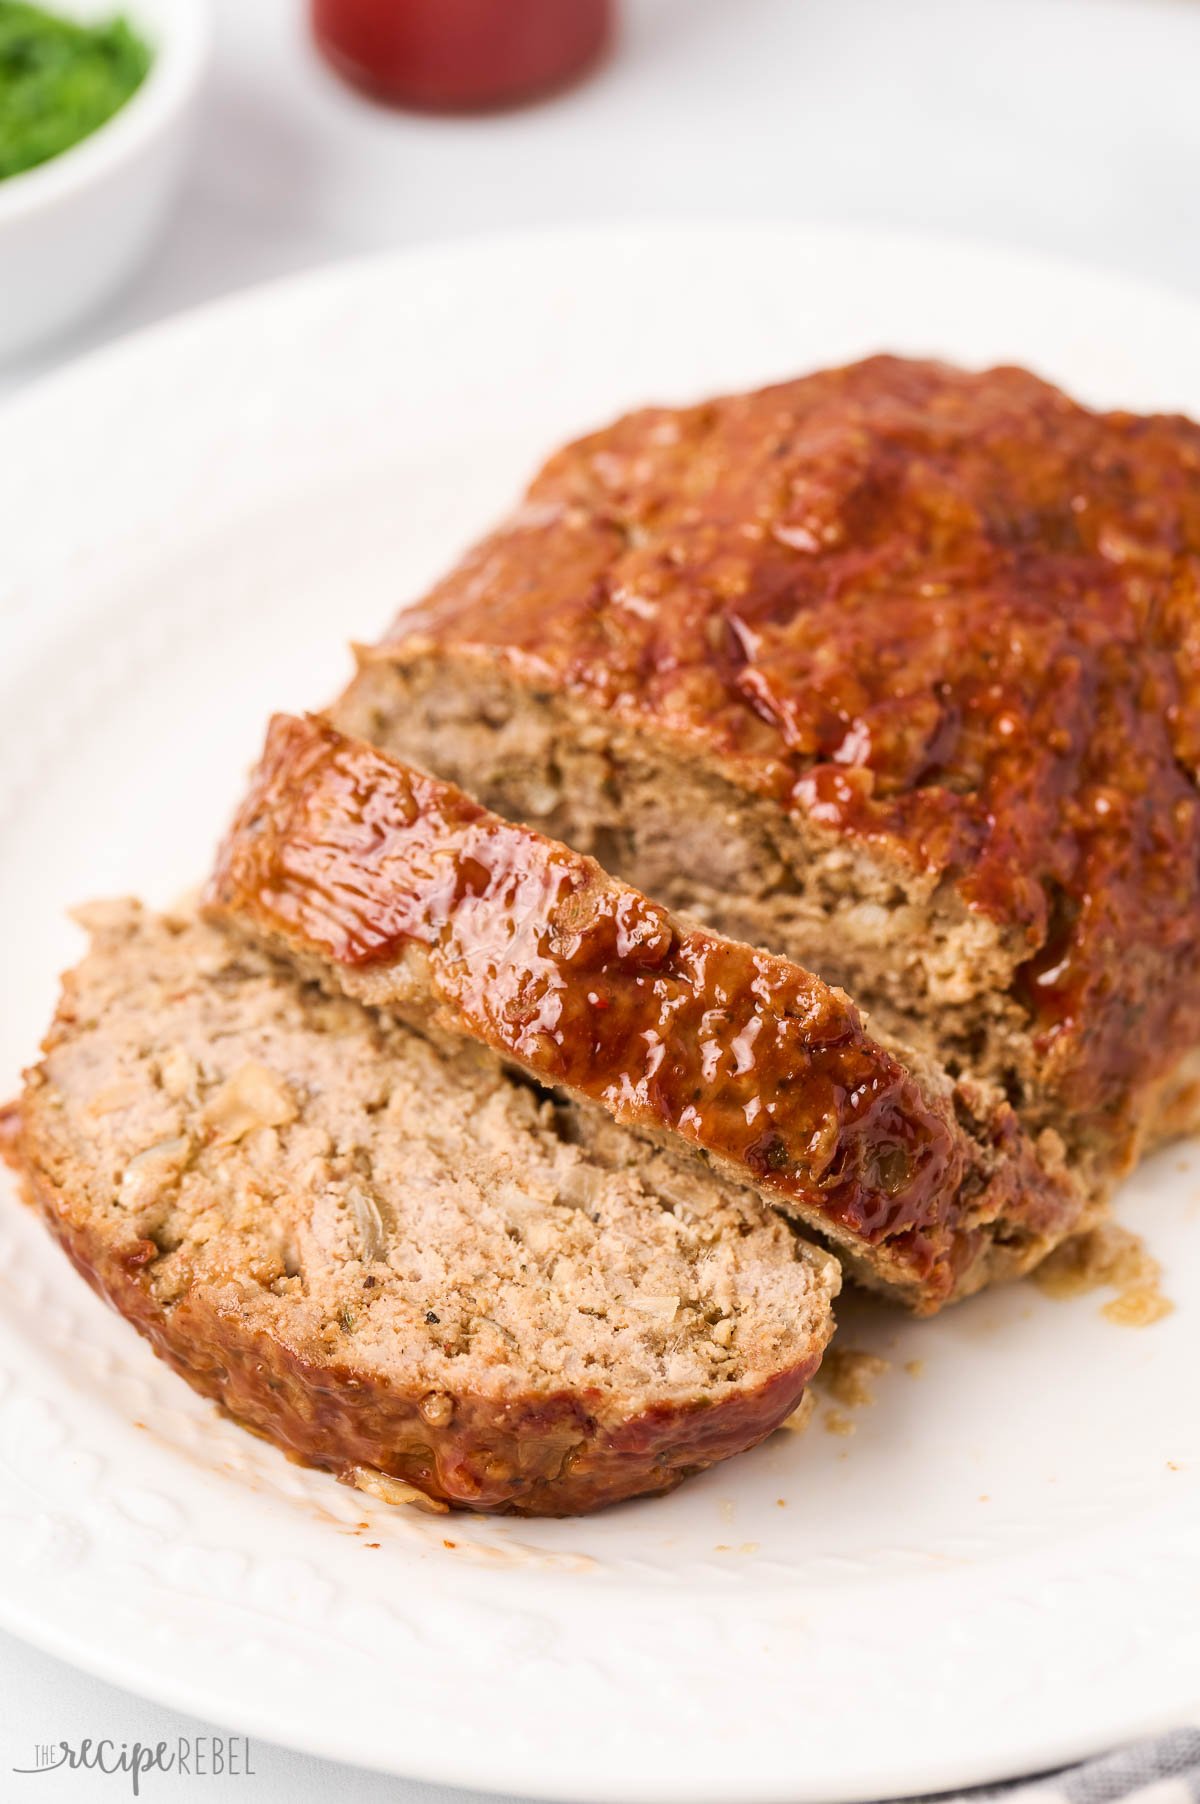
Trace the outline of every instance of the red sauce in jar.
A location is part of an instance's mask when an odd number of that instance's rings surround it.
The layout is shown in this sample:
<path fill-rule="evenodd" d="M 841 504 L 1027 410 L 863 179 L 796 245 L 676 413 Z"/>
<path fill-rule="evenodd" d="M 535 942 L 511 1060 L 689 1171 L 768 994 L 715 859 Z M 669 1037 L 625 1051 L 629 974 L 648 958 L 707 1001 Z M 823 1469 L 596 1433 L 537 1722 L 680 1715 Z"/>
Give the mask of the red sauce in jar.
<path fill-rule="evenodd" d="M 355 85 L 390 103 L 430 110 L 465 111 L 512 105 L 559 87 L 581 74 L 597 60 L 609 41 L 615 10 L 614 0 L 312 0 L 312 25 L 317 44 L 334 67 Z"/>

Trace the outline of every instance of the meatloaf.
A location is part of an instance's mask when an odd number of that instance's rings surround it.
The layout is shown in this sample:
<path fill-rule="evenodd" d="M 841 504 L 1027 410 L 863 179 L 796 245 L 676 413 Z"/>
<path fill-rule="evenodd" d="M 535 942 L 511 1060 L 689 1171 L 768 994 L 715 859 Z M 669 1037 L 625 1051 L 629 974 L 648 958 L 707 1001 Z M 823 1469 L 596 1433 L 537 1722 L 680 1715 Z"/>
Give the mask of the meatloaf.
<path fill-rule="evenodd" d="M 518 509 L 371 650 L 331 715 L 336 724 L 467 788 L 490 807 L 555 834 L 667 905 L 795 959 L 848 988 L 877 1022 L 1002 1088 L 1033 1133 L 1057 1130 L 1085 1183 L 1099 1196 L 1156 1140 L 1200 1122 L 1200 427 L 1184 418 L 1093 412 L 1019 368 L 969 373 L 937 363 L 879 357 L 749 394 L 634 413 L 552 457 Z"/>
<path fill-rule="evenodd" d="M 740 1183 L 752 1186 L 834 1247 L 854 1274 L 926 1312 L 993 1279 L 1025 1270 L 1082 1220 L 1088 1199 L 1063 1171 L 1061 1145 L 1049 1130 L 1033 1145 L 1001 1093 L 964 1077 L 954 1082 L 926 1058 L 874 1037 L 846 996 L 795 964 L 673 917 L 631 887 L 608 877 L 592 859 L 494 815 L 451 784 L 423 775 L 320 721 L 278 717 L 246 800 L 222 850 L 206 901 L 211 915 L 297 962 L 303 973 L 422 1027 L 474 1038 L 536 1079 Z"/>
<path fill-rule="evenodd" d="M 744 1191 L 545 1098 L 466 1045 L 452 1054 L 342 998 L 332 998 L 258 951 L 190 918 L 158 918 L 129 903 L 92 908 L 93 949 L 66 979 L 57 1016 L 3 1141 L 47 1221 L 80 1271 L 193 1387 L 287 1451 L 388 1497 L 410 1493 L 473 1509 L 561 1515 L 672 1487 L 685 1476 L 756 1443 L 794 1410 L 829 1338 L 837 1265 Z"/>

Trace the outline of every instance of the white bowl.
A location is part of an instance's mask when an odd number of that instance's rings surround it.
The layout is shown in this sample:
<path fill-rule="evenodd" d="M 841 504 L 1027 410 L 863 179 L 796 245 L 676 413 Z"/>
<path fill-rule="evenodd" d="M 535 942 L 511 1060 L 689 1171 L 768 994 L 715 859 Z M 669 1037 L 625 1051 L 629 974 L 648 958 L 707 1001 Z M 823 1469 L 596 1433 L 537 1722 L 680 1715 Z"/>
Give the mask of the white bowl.
<path fill-rule="evenodd" d="M 153 62 L 141 86 L 106 124 L 58 157 L 0 183 L 0 357 L 11 356 L 77 321 L 107 298 L 133 270 L 163 218 L 180 172 L 209 39 L 206 0 L 45 0 L 49 8 L 84 18 L 123 13 L 153 48 Z"/>

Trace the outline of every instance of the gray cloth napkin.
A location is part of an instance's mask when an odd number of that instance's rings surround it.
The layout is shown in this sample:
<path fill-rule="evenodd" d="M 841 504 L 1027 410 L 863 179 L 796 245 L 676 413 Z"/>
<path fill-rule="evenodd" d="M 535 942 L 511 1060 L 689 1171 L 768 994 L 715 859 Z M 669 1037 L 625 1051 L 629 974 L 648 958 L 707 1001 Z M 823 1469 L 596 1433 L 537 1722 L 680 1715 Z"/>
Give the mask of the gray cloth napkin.
<path fill-rule="evenodd" d="M 981 1804 L 988 1799 L 1003 1799 L 1006 1804 L 1200 1804 L 1200 1727 L 1177 1730 L 1158 1738 L 1140 1742 L 1114 1753 L 1051 1773 L 951 1796 L 944 1794 L 938 1804 Z"/>

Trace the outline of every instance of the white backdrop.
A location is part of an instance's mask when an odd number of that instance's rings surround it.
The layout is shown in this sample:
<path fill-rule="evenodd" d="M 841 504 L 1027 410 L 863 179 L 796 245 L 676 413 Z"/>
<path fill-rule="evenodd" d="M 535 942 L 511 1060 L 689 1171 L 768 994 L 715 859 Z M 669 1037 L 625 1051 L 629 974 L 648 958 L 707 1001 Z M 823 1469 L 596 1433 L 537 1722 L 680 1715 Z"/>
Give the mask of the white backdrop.
<path fill-rule="evenodd" d="M 814 218 L 938 230 L 1073 255 L 1200 293 L 1200 0 L 629 0 L 618 54 L 591 83 L 537 108 L 486 121 L 418 119 L 377 111 L 340 88 L 318 64 L 301 31 L 302 0 L 214 0 L 218 47 L 191 173 L 164 241 L 132 289 L 80 333 L 23 364 L 0 369 L 2 391 L 110 338 L 223 292 L 349 254 L 502 227 L 623 218 Z M 70 1774 L 15 1777 L 37 1741 L 102 1736 L 150 1743 L 205 1727 L 115 1690 L 0 1636 L 0 1799 L 75 1800 L 128 1795 L 127 1780 Z M 255 1800 L 255 1804 L 464 1799 L 255 1745 L 255 1778 L 191 1780 L 148 1776 L 142 1794 L 151 1799 Z"/>

